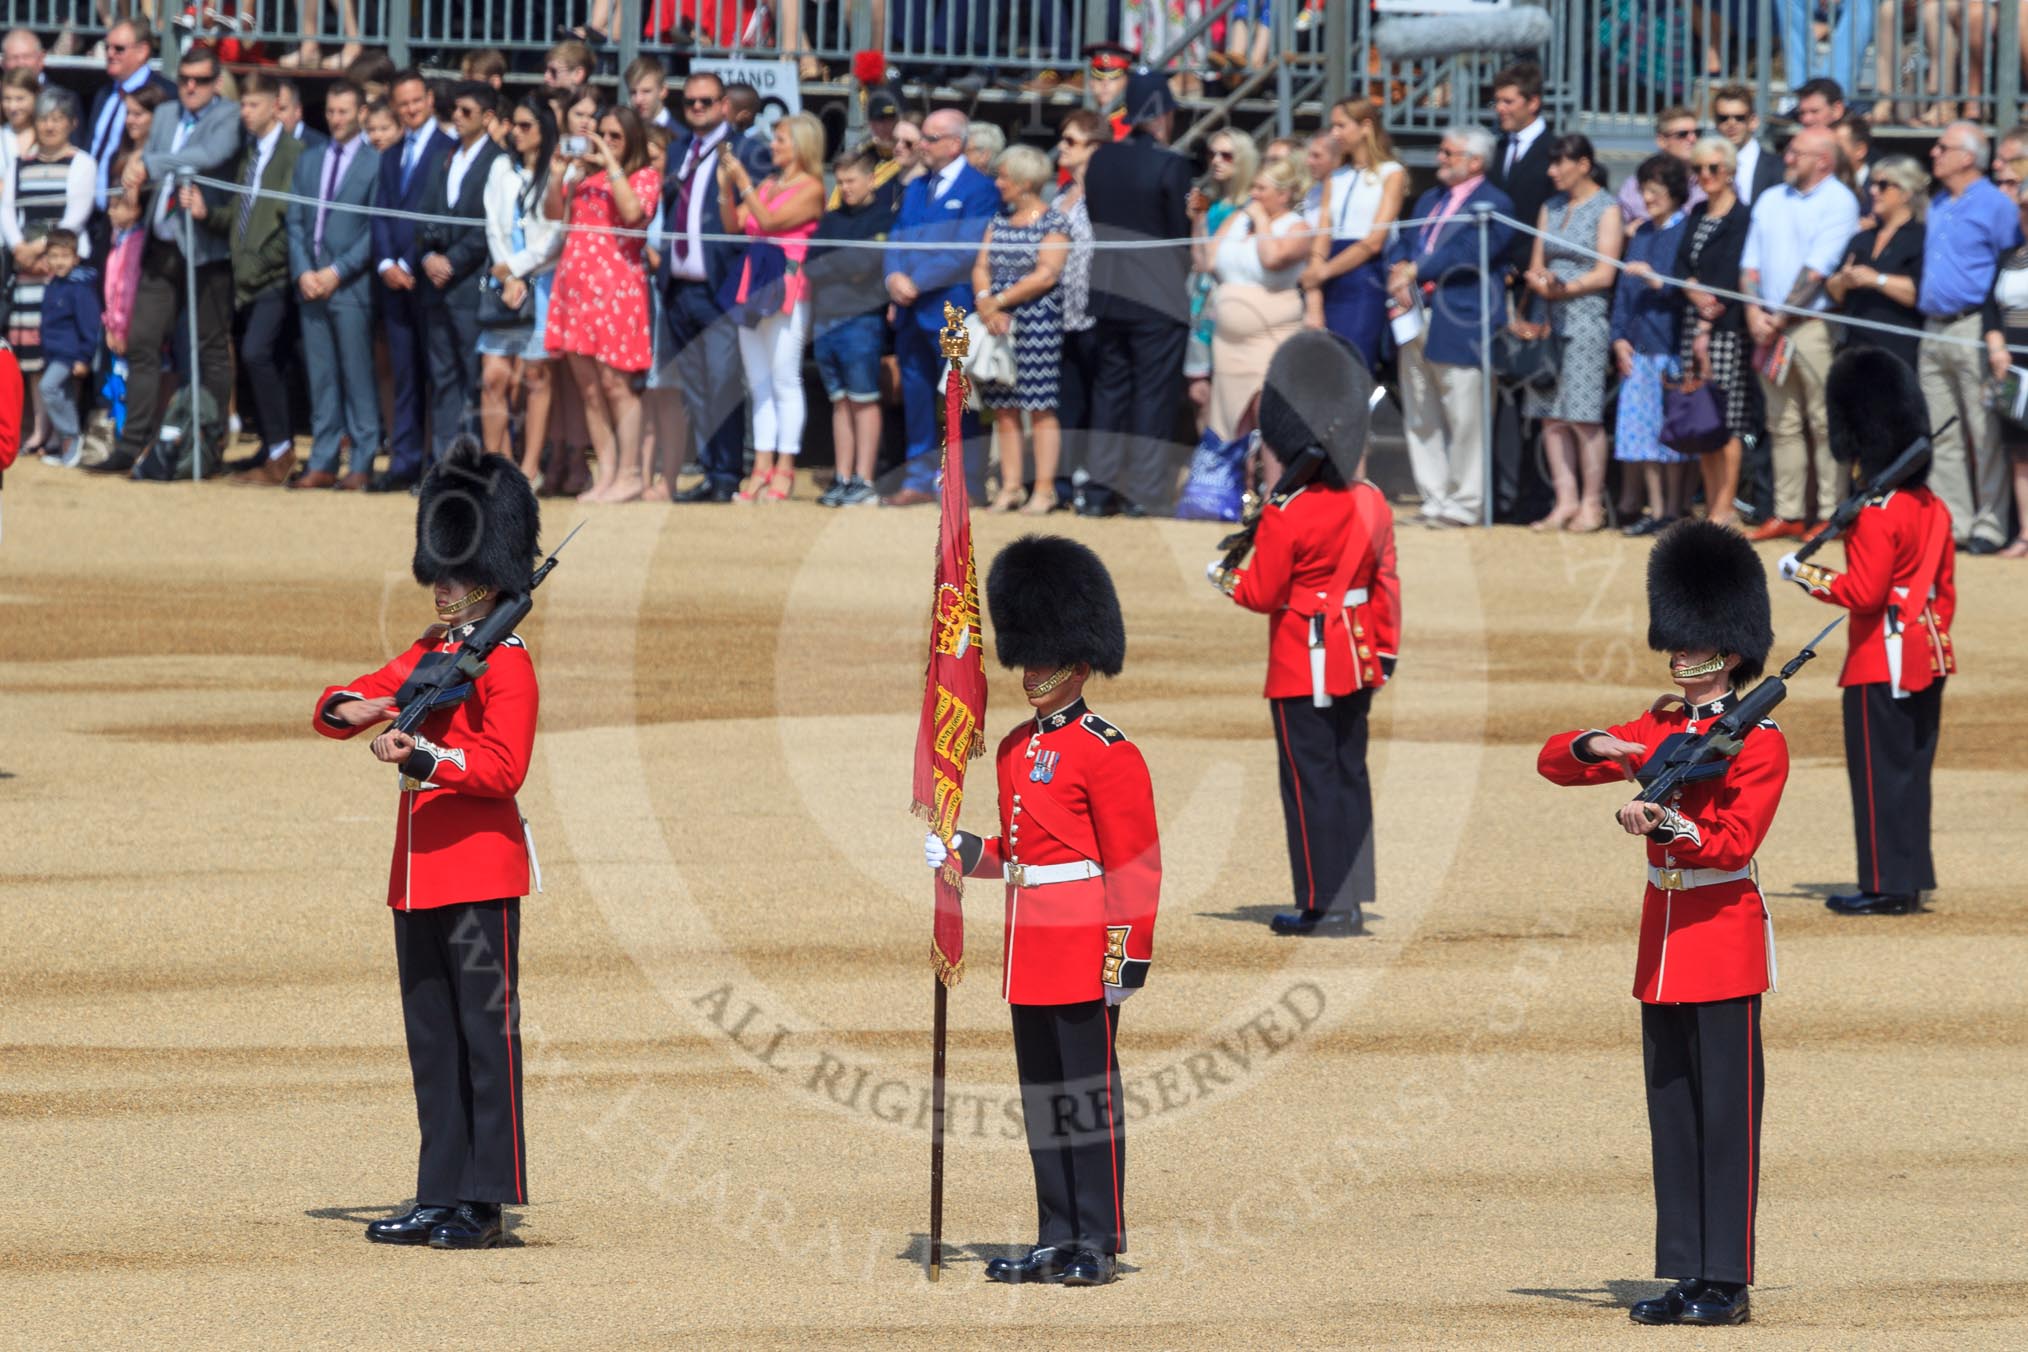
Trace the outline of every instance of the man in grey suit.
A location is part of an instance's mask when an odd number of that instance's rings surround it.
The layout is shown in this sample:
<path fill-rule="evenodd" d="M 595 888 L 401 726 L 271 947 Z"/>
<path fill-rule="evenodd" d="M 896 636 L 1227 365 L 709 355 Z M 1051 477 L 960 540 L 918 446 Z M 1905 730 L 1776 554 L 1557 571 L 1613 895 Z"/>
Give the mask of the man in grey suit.
<path fill-rule="evenodd" d="M 119 441 L 106 460 L 93 468 L 107 474 L 137 471 L 137 477 L 160 477 L 141 464 L 159 436 L 163 343 L 185 317 L 186 269 L 196 268 L 199 382 L 214 401 L 221 423 L 230 398 L 234 283 L 227 235 L 191 228 L 193 255 L 186 257 L 183 241 L 188 219 L 170 182 L 179 174 L 224 178 L 241 147 L 242 126 L 236 105 L 218 96 L 219 64 L 212 51 L 194 46 L 185 52 L 178 66 L 178 103 L 158 109 L 144 154 L 130 160 L 122 186 L 148 205 L 143 227 L 148 231 L 128 333 L 127 418 Z"/>
<path fill-rule="evenodd" d="M 312 447 L 307 469 L 294 485 L 300 489 L 335 487 L 355 491 L 365 487 L 382 437 L 375 376 L 372 301 L 373 253 L 369 215 L 351 208 L 368 206 L 373 199 L 380 157 L 363 135 L 363 92 L 351 80 L 337 79 L 326 90 L 325 113 L 331 139 L 324 146 L 305 149 L 295 171 L 293 194 L 317 201 L 291 203 L 286 218 L 290 272 L 298 295 L 303 351 L 311 400 Z M 351 439 L 350 473 L 337 477 L 342 438 Z"/>

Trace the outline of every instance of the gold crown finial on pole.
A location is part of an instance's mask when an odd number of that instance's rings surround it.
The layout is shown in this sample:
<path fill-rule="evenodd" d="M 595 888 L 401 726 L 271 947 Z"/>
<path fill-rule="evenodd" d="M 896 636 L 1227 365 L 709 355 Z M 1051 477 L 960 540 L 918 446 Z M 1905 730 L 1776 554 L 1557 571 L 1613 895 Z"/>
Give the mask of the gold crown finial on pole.
<path fill-rule="evenodd" d="M 944 358 L 961 366 L 969 351 L 968 333 L 964 323 L 965 311 L 947 300 L 943 306 L 945 325 L 940 334 L 941 353 Z"/>

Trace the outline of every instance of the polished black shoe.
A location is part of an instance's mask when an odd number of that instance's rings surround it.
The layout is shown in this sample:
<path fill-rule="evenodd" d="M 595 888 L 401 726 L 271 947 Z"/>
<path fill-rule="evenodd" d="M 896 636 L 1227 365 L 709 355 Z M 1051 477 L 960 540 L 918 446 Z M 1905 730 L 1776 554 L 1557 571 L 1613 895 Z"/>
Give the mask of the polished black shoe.
<path fill-rule="evenodd" d="M 1270 930 L 1277 935 L 1294 936 L 1310 935 L 1322 929 L 1330 933 L 1364 934 L 1363 913 L 1356 904 L 1348 910 L 1326 909 L 1306 910 L 1276 914 L 1270 921 Z"/>
<path fill-rule="evenodd" d="M 1650 515 L 1643 517 L 1638 521 L 1622 529 L 1622 535 L 1631 538 L 1638 538 L 1659 533 L 1675 522 L 1675 517 L 1658 517 Z"/>
<path fill-rule="evenodd" d="M 688 489 L 680 490 L 673 495 L 672 501 L 678 503 L 730 503 L 734 497 L 734 489 L 716 484 L 707 479 Z"/>
<path fill-rule="evenodd" d="M 431 1247 L 439 1249 L 483 1249 L 497 1246 L 504 1238 L 501 1209 L 496 1205 L 483 1203 L 461 1203 L 451 1215 L 431 1231 L 428 1241 Z"/>
<path fill-rule="evenodd" d="M 377 494 L 403 492 L 416 488 L 417 480 L 412 476 L 391 471 L 382 471 L 367 482 L 364 492 Z"/>
<path fill-rule="evenodd" d="M 1117 515 L 1121 510 L 1119 502 L 1110 492 L 1102 493 L 1088 493 L 1080 493 L 1076 500 L 1075 511 L 1078 516 L 1089 518 L 1102 518 Z"/>
<path fill-rule="evenodd" d="M 1144 519 L 1154 515 L 1150 510 L 1138 503 L 1132 502 L 1126 502 L 1120 509 L 1120 515 L 1129 519 Z"/>
<path fill-rule="evenodd" d="M 1661 1296 L 1633 1303 L 1629 1312 L 1632 1321 L 1644 1325 L 1667 1325 L 1679 1323 L 1688 1304 L 1697 1297 L 1703 1287 L 1703 1279 L 1693 1278 L 1677 1282 Z"/>
<path fill-rule="evenodd" d="M 1111 1282 L 1115 1274 L 1115 1258 L 1089 1249 L 1083 1249 L 1078 1251 L 1063 1270 L 1062 1285 L 1075 1287 L 1100 1286 Z"/>
<path fill-rule="evenodd" d="M 1826 900 L 1828 910 L 1841 915 L 1904 915 L 1919 909 L 1917 896 L 1907 894 L 1886 894 L 1860 892 L 1850 894 L 1834 895 Z"/>
<path fill-rule="evenodd" d="M 88 473 L 110 475 L 117 474 L 122 475 L 131 474 L 137 458 L 130 453 L 115 450 L 99 462 L 83 466 Z"/>
<path fill-rule="evenodd" d="M 2001 543 L 1980 537 L 1968 540 L 1956 546 L 1956 552 L 1979 557 L 1989 556 L 1999 553 L 2004 547 Z"/>
<path fill-rule="evenodd" d="M 1688 1301 L 1678 1322 L 1689 1325 L 1733 1325 L 1747 1323 L 1750 1317 L 1749 1288 L 1744 1285 L 1725 1283 L 1705 1283 L 1695 1297 Z"/>
<path fill-rule="evenodd" d="M 452 1219 L 456 1208 L 440 1206 L 417 1205 L 404 1215 L 371 1222 L 366 1227 L 366 1237 L 372 1242 L 388 1244 L 421 1245 L 429 1243 L 433 1232 L 437 1227 Z"/>
<path fill-rule="evenodd" d="M 1011 1284 L 1052 1281 L 1061 1276 L 1072 1256 L 1070 1252 L 1051 1246 L 1038 1246 L 1020 1259 L 996 1258 L 988 1261 L 985 1274 L 989 1280 Z"/>

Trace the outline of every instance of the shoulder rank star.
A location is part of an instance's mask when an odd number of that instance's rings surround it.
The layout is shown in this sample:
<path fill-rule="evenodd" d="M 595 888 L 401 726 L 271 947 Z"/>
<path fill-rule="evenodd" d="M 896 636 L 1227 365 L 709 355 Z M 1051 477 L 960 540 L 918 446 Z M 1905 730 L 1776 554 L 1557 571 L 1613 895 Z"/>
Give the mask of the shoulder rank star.
<path fill-rule="evenodd" d="M 1054 768 L 1060 756 L 1060 752 L 1055 750 L 1041 750 L 1036 753 L 1035 761 L 1030 773 L 1031 782 L 1048 784 L 1052 781 Z"/>

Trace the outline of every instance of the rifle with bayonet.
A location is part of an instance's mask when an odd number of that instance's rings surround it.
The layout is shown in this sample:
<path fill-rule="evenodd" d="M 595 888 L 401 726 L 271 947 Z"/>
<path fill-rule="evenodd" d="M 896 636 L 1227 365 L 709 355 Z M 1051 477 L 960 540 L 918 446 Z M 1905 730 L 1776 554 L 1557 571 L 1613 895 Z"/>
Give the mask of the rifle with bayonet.
<path fill-rule="evenodd" d="M 454 653 L 437 652 L 424 655 L 395 696 L 395 706 L 399 711 L 392 729 L 413 735 L 432 712 L 461 703 L 469 694 L 473 682 L 487 671 L 490 652 L 513 634 L 532 609 L 532 594 L 558 563 L 558 556 L 585 523 L 580 522 L 533 573 L 525 590 L 501 595 L 492 610 L 482 618 Z"/>

